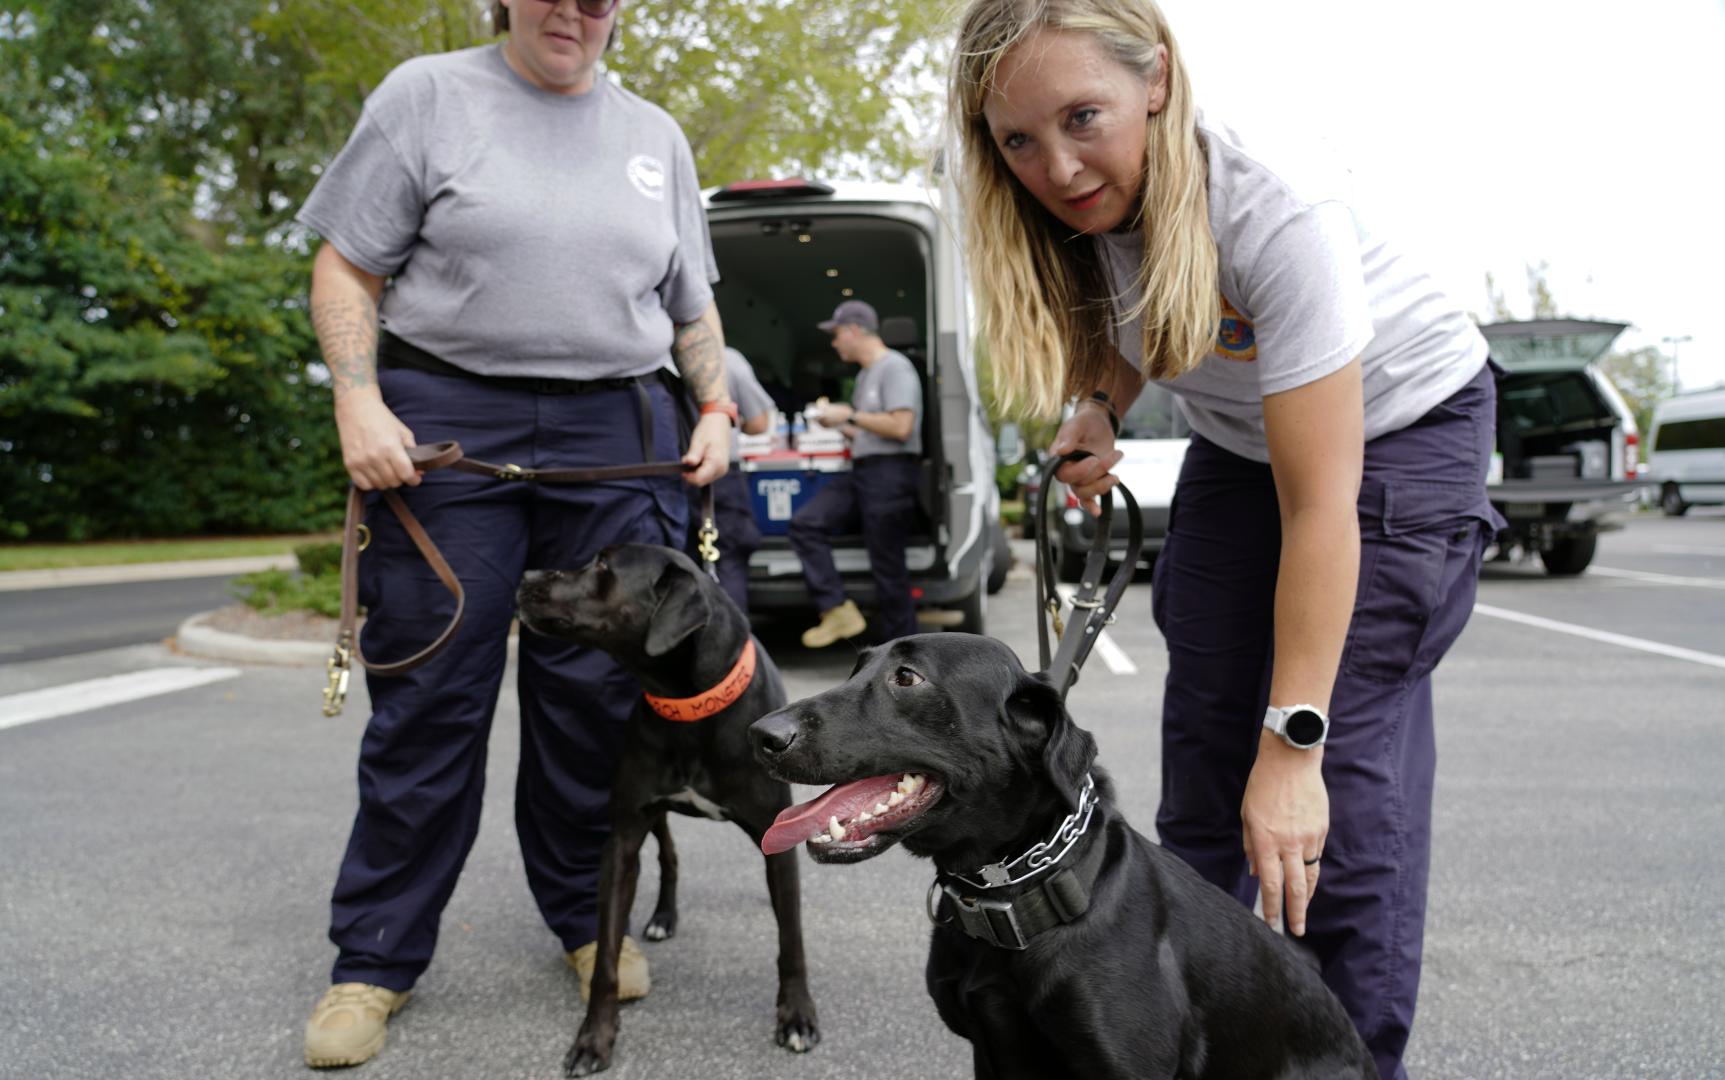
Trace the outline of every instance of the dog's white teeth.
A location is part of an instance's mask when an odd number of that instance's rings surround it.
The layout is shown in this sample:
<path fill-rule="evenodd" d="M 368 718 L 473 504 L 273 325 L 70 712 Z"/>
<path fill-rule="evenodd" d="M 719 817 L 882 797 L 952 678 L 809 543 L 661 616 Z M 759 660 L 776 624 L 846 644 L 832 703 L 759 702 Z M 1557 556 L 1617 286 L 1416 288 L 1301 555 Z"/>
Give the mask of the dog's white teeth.
<path fill-rule="evenodd" d="M 829 818 L 828 832 L 833 840 L 841 840 L 846 836 L 846 831 L 844 827 L 839 821 L 835 815 Z"/>
<path fill-rule="evenodd" d="M 888 811 L 889 807 L 886 802 L 878 802 L 873 809 L 873 813 L 876 815 L 880 815 L 884 814 Z"/>
<path fill-rule="evenodd" d="M 902 792 L 895 790 L 890 794 L 886 804 L 889 808 L 897 806 L 904 801 L 904 796 Z"/>
<path fill-rule="evenodd" d="M 897 784 L 897 790 L 906 795 L 912 794 L 919 790 L 925 783 L 925 778 L 919 774 L 910 774 L 906 773 Z"/>
<path fill-rule="evenodd" d="M 863 810 L 857 814 L 854 820 L 856 822 L 865 822 L 873 819 L 874 815 L 869 810 Z"/>
<path fill-rule="evenodd" d="M 914 790 L 912 782 L 912 774 L 905 774 L 896 785 L 897 792 L 901 794 L 907 794 Z"/>
<path fill-rule="evenodd" d="M 810 838 L 810 843 L 821 844 L 830 843 L 832 839 L 827 833 L 823 832 L 817 834 Z"/>

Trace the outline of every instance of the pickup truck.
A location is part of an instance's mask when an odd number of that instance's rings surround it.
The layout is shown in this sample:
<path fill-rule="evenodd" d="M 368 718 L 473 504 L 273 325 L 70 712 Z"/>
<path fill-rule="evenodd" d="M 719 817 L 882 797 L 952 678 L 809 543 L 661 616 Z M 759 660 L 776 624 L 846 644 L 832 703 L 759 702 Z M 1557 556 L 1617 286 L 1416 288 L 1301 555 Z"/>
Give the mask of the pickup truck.
<path fill-rule="evenodd" d="M 1498 558 L 1538 555 L 1549 574 L 1563 576 L 1582 574 L 1594 557 L 1599 533 L 1621 528 L 1646 482 L 1636 476 L 1638 431 L 1632 411 L 1597 363 L 1627 326 L 1622 323 L 1561 319 L 1491 323 L 1480 328 L 1490 344 L 1492 358 L 1507 372 L 1498 387 L 1497 451 L 1488 483 L 1488 495 L 1509 524 L 1497 537 Z"/>

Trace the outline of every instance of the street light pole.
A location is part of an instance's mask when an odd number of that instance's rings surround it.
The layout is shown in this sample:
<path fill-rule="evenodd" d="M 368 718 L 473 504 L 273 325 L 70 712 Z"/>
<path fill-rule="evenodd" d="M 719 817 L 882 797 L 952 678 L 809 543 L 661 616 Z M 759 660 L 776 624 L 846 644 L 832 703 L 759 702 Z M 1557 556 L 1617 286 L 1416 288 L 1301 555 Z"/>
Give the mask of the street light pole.
<path fill-rule="evenodd" d="M 1683 343 L 1692 341 L 1692 335 L 1682 335 L 1680 336 L 1667 336 L 1662 339 L 1663 344 L 1670 345 L 1672 366 L 1672 392 L 1674 396 L 1680 392 L 1680 384 L 1678 362 L 1678 347 Z"/>

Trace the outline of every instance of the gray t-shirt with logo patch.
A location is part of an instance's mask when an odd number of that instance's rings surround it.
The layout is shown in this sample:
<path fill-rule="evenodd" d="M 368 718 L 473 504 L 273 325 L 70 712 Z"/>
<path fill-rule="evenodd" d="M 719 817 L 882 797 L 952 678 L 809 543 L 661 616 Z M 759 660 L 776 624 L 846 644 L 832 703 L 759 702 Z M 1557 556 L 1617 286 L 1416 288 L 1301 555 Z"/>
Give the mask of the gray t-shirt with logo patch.
<path fill-rule="evenodd" d="M 633 376 L 670 366 L 674 325 L 695 321 L 711 302 L 717 272 L 689 144 L 671 116 L 600 76 L 591 92 L 570 96 L 539 89 L 511 70 L 499 44 L 413 59 L 394 69 L 367 100 L 352 136 L 319 181 L 297 217 L 356 266 L 391 279 L 380 304 L 380 321 L 390 332 L 454 365 L 479 374 L 577 379 Z"/>
<path fill-rule="evenodd" d="M 1193 429 L 1208 440 L 1250 460 L 1269 461 L 1262 399 L 1321 379 L 1360 357 L 1366 440 L 1405 428 L 1470 381 L 1487 361 L 1487 344 L 1463 310 L 1437 286 L 1430 274 L 1372 227 L 1367 213 L 1356 207 L 1347 172 L 1303 145 L 1247 144 L 1230 128 L 1199 117 L 1207 151 L 1209 217 L 1219 256 L 1218 281 L 1223 303 L 1217 346 L 1197 368 L 1163 385 L 1176 394 Z M 1114 289 L 1116 314 L 1129 310 L 1141 295 L 1135 281 L 1143 260 L 1143 234 L 1136 230 L 1097 238 L 1098 249 Z M 1116 346 L 1133 367 L 1140 366 L 1143 327 L 1137 320 L 1113 328 Z"/>
<path fill-rule="evenodd" d="M 861 371 L 854 386 L 851 405 L 858 412 L 881 413 L 904 409 L 914 410 L 914 417 L 910 437 L 902 442 L 859 429 L 852 442 L 852 458 L 891 454 L 920 454 L 922 449 L 921 430 L 923 414 L 923 400 L 921 379 L 913 362 L 899 352 L 888 349 L 873 363 Z"/>

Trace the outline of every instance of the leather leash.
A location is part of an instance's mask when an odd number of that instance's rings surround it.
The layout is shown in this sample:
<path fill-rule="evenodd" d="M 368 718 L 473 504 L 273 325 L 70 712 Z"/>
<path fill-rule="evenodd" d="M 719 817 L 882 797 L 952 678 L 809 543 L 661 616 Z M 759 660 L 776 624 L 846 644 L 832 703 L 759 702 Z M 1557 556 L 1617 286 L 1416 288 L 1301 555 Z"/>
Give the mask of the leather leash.
<path fill-rule="evenodd" d="M 367 670 L 381 676 L 399 676 L 420 667 L 444 649 L 460 627 L 465 607 L 465 594 L 461 582 L 397 490 L 383 490 L 382 497 L 424 558 L 455 599 L 455 610 L 448 625 L 427 647 L 404 659 L 386 663 L 370 661 L 362 655 L 356 638 L 358 554 L 369 544 L 370 531 L 363 523 L 364 509 L 363 492 L 350 484 L 342 537 L 340 617 L 337 642 L 326 666 L 328 681 L 323 693 L 323 714 L 331 718 L 341 712 L 347 692 L 354 658 Z M 422 473 L 446 468 L 509 482 L 533 482 L 557 484 L 591 483 L 682 474 L 691 468 L 678 461 L 586 468 L 528 469 L 512 464 L 496 464 L 464 456 L 457 441 L 445 441 L 406 449 L 411 463 Z M 716 577 L 717 541 L 712 489 L 710 484 L 702 490 L 702 513 L 698 549 L 707 573 Z"/>
<path fill-rule="evenodd" d="M 1045 474 L 1036 498 L 1037 548 L 1036 596 L 1039 661 L 1063 698 L 1077 681 L 1080 669 L 1105 627 L 1113 621 L 1113 612 L 1132 579 L 1142 547 L 1143 529 L 1138 503 L 1122 482 L 1115 487 L 1127 506 L 1129 534 L 1124 559 L 1104 589 L 1103 577 L 1111 546 L 1113 507 L 1112 492 L 1101 499 L 1095 537 L 1088 552 L 1080 585 L 1070 602 L 1076 617 L 1071 627 L 1063 625 L 1055 568 L 1050 542 L 1046 506 L 1055 471 L 1064 464 L 1090 457 L 1088 452 L 1080 451 L 1062 456 Z M 1048 627 L 1051 620 L 1058 643 L 1051 660 Z"/>

